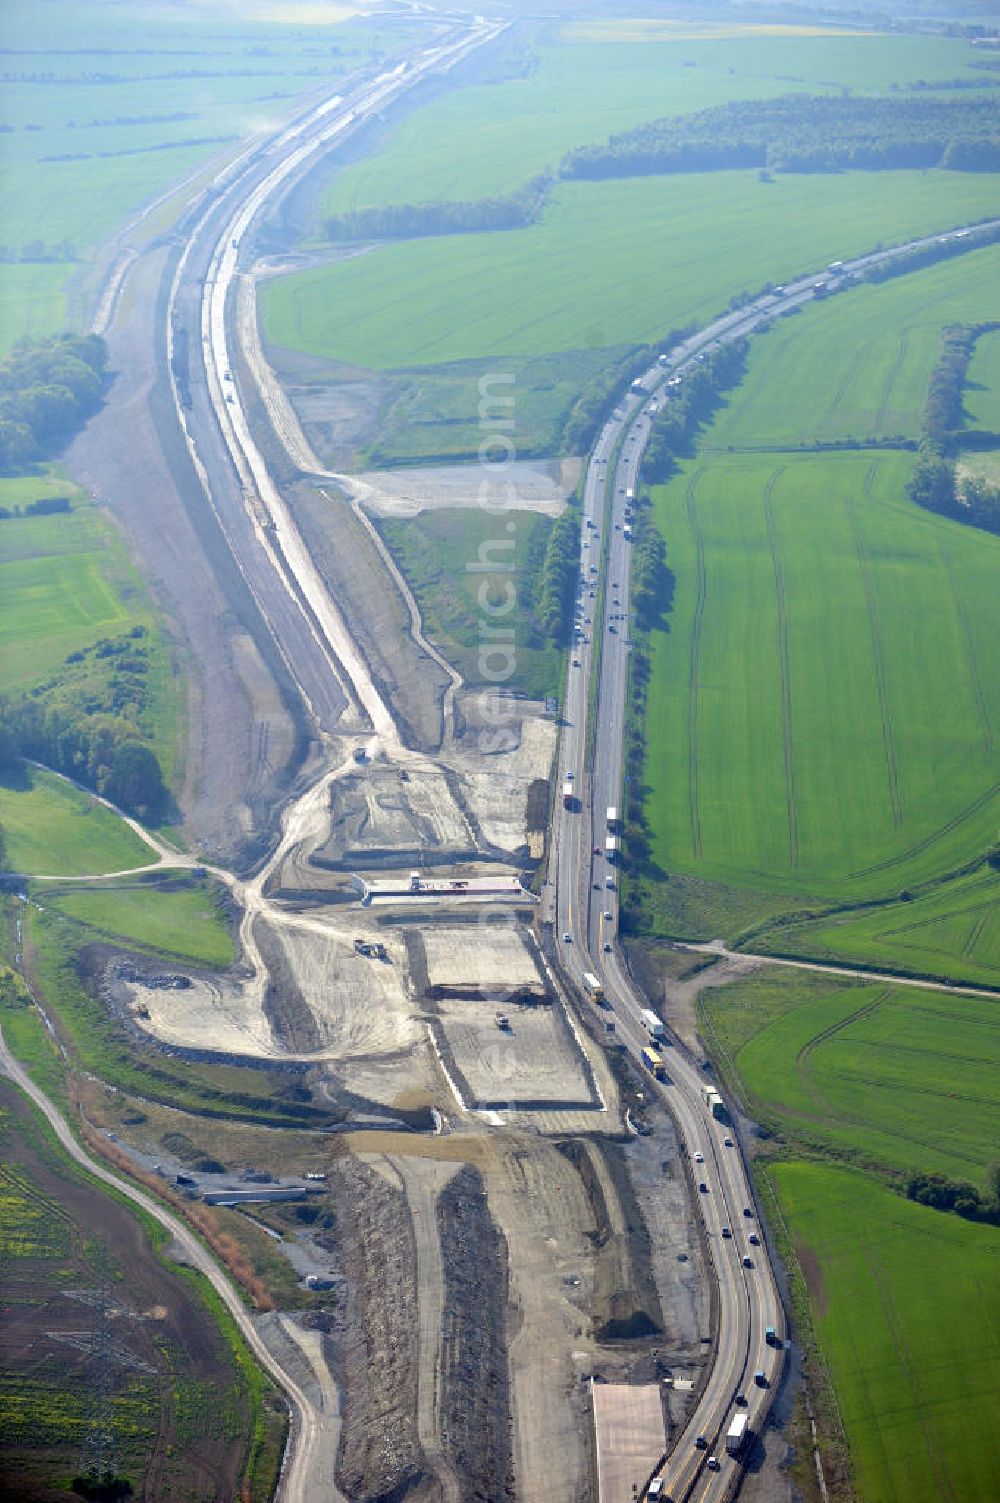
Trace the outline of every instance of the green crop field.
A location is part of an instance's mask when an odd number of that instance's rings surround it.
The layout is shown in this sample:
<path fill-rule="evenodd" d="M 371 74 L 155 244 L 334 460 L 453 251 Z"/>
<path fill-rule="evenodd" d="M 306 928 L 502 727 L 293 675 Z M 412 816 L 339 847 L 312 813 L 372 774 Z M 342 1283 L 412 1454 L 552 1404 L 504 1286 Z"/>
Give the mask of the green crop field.
<path fill-rule="evenodd" d="M 919 437 L 930 374 L 938 355 L 942 326 L 1000 316 L 1000 248 L 990 247 L 877 285 L 864 285 L 812 306 L 794 317 L 777 320 L 765 337 L 753 339 L 746 379 L 705 436 L 705 451 L 805 444 L 844 438 Z M 987 376 L 988 335 L 974 358 L 975 367 Z M 1000 428 L 1000 410 L 995 410 L 993 428 Z M 1000 335 L 993 339 L 1000 359 Z"/>
<path fill-rule="evenodd" d="M 504 529 L 512 523 L 516 529 L 516 546 L 512 556 L 519 604 L 503 622 L 515 632 L 513 644 L 514 672 L 503 687 L 537 698 L 557 694 L 563 654 L 536 627 L 529 603 L 552 519 L 532 512 L 508 511 L 502 523 L 485 511 L 458 508 L 422 513 L 413 519 L 379 518 L 379 528 L 412 589 L 420 609 L 426 634 L 469 684 L 486 683 L 479 665 L 480 627 L 485 618 L 476 597 L 486 576 L 469 568 L 478 561 L 480 547 L 504 536 Z M 495 578 L 490 582 L 491 600 L 499 599 Z M 483 556 L 495 560 L 501 556 L 494 551 Z"/>
<path fill-rule="evenodd" d="M 793 92 L 828 93 L 847 85 L 856 91 L 889 88 L 919 79 L 936 80 L 964 76 L 989 85 L 970 68 L 977 55 L 965 40 L 912 37 L 816 35 L 740 35 L 669 36 L 663 30 L 615 38 L 602 23 L 597 36 L 586 26 L 542 28 L 534 46 L 526 49 L 523 31 L 500 51 L 466 66 L 472 80 L 423 106 L 394 127 L 382 148 L 338 172 L 326 197 L 325 212 L 334 213 L 393 203 L 478 199 L 508 193 L 557 162 L 570 148 L 595 143 L 651 119 L 694 111 L 731 100 L 761 98 Z"/>
<path fill-rule="evenodd" d="M 215 968 L 224 968 L 233 962 L 233 943 L 224 905 L 223 891 L 210 881 L 163 877 L 61 889 L 39 888 L 35 896 L 52 908 L 107 937 L 123 939 Z"/>
<path fill-rule="evenodd" d="M 22 334 L 57 331 L 66 321 L 66 290 L 70 275 L 88 263 L 94 246 L 147 203 L 203 167 L 230 158 L 253 132 L 283 116 L 298 96 L 335 80 L 369 54 L 393 46 L 391 28 L 331 9 L 329 19 L 343 24 L 285 25 L 250 19 L 130 4 L 121 7 L 64 0 L 8 0 L 3 8 L 4 96 L 0 198 L 0 242 L 14 255 L 14 264 L 0 264 L 0 352 Z M 54 261 L 17 262 L 28 246 L 60 246 L 70 244 Z"/>
<path fill-rule="evenodd" d="M 438 238 L 384 246 L 357 258 L 269 281 L 261 299 L 267 339 L 277 345 L 376 369 L 656 340 L 681 323 L 706 321 L 725 307 L 731 296 L 859 252 L 879 240 L 889 242 L 985 216 L 997 208 L 997 178 L 987 174 L 881 172 L 792 177 L 761 184 L 753 172 L 719 172 L 704 175 L 559 185 L 538 224 L 522 230 Z"/>
<path fill-rule="evenodd" d="M 806 955 L 819 958 L 859 962 L 878 968 L 963 981 L 1000 988 L 1000 875 L 984 867 L 972 874 L 930 885 L 930 890 L 902 901 L 855 912 L 834 913 L 815 921 L 783 923 L 780 927 L 753 933 L 748 942 L 752 949 L 765 953 Z"/>
<path fill-rule="evenodd" d="M 1000 434 L 1000 332 L 995 331 L 981 336 L 976 343 L 968 369 L 964 402 L 967 428 Z M 1000 299 L 994 298 L 992 308 L 989 303 L 982 305 L 987 310 L 979 317 L 1000 318 Z"/>
<path fill-rule="evenodd" d="M 144 866 L 156 859 L 152 851 L 122 820 L 90 795 L 54 775 L 27 766 L 12 780 L 0 782 L 0 825 L 5 841 L 7 867 L 18 873 L 69 876 L 96 874 Z"/>
<path fill-rule="evenodd" d="M 1000 1139 L 1000 1018 L 993 1000 L 876 983 L 862 983 L 772 968 L 751 980 L 703 994 L 702 1013 L 709 1035 L 730 1072 L 739 1077 L 751 1114 L 791 1140 L 829 1148 L 869 1165 L 882 1165 L 897 1172 L 934 1171 L 982 1185 Z"/>
<path fill-rule="evenodd" d="M 994 838 L 1000 814 L 1000 754 L 996 734 L 1000 657 L 994 650 L 1000 561 L 1000 541 L 919 510 L 902 496 L 910 460 L 897 454 L 727 456 L 690 464 L 656 496 L 655 512 L 678 581 L 670 631 L 653 642 L 646 778 L 653 856 L 663 869 L 750 888 L 836 897 L 892 892 L 981 854 Z"/>
<path fill-rule="evenodd" d="M 858 1495 L 867 1503 L 933 1503 L 946 1498 L 969 1503 L 992 1503 L 1000 1487 L 1000 1431 L 995 1423 L 996 1394 L 1000 1385 L 1000 1229 L 972 1224 L 906 1201 L 857 1172 L 810 1163 L 776 1164 L 768 1170 L 806 1271 L 814 1326 L 833 1379 L 849 1444 Z"/>

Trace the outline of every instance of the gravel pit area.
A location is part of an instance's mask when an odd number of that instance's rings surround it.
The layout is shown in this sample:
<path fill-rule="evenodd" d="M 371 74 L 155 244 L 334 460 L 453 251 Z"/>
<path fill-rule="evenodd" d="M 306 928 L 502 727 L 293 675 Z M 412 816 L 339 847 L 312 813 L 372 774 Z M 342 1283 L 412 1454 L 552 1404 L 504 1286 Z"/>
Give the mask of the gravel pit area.
<path fill-rule="evenodd" d="M 131 1016 L 136 1023 L 163 1043 L 190 1049 L 265 1058 L 281 1056 L 284 1052 L 274 1035 L 262 1005 L 260 991 L 229 980 L 218 981 L 192 976 L 190 986 L 183 989 L 160 989 L 137 983 L 122 983 L 128 995 Z"/>

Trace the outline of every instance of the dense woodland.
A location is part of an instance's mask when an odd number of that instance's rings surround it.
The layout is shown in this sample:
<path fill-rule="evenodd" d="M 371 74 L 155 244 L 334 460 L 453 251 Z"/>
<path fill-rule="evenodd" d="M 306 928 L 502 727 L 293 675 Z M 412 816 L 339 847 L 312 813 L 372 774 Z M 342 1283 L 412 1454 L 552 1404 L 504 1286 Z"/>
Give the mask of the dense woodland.
<path fill-rule="evenodd" d="M 28 463 L 52 456 L 98 407 L 107 363 L 107 348 L 100 336 L 63 334 L 38 342 L 21 341 L 0 364 L 0 473 L 8 473 Z"/>
<path fill-rule="evenodd" d="M 126 636 L 101 639 L 90 648 L 73 652 L 51 679 L 21 695 L 0 703 L 0 763 L 9 766 L 21 757 L 32 758 L 95 789 L 130 812 L 154 822 L 164 817 L 169 801 L 156 755 L 148 744 L 144 721 L 149 705 L 147 628 L 138 625 Z"/>
<path fill-rule="evenodd" d="M 920 169 L 937 167 L 970 171 L 1000 170 L 1000 99 L 991 94 L 944 99 L 922 94 L 906 97 L 842 97 L 794 94 L 769 100 L 734 102 L 683 116 L 654 121 L 610 138 L 604 146 L 581 147 L 565 156 L 560 169 L 561 177 L 586 179 L 746 168 L 784 172 L 824 172 L 855 169 Z"/>

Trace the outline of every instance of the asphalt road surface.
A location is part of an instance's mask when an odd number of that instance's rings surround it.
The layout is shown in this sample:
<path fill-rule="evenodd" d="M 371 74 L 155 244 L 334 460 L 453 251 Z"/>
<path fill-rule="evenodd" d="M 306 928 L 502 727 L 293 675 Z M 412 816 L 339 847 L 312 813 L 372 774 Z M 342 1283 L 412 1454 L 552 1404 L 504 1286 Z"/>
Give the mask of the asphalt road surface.
<path fill-rule="evenodd" d="M 719 319 L 665 355 L 640 378 L 603 427 L 590 458 L 584 493 L 576 625 L 563 714 L 558 786 L 573 788 L 569 807 L 558 806 L 551 847 L 545 915 L 554 926 L 563 969 L 586 996 L 585 973 L 598 977 L 615 1016 L 616 1037 L 645 1069 L 641 1052 L 652 1043 L 640 1015 L 647 1004 L 618 956 L 617 856 L 606 852 L 609 808 L 621 815 L 623 800 L 623 754 L 629 650 L 630 523 L 642 455 L 656 412 L 705 354 L 820 296 L 837 295 L 844 279 L 949 237 L 974 237 L 975 229 L 994 231 L 1000 220 L 925 238 L 814 272 Z M 655 1045 L 664 1062 L 665 1081 L 648 1072 L 649 1085 L 673 1113 L 691 1173 L 692 1194 L 704 1226 L 718 1292 L 718 1323 L 711 1369 L 700 1397 L 662 1472 L 665 1495 L 676 1503 L 712 1503 L 733 1496 L 741 1477 L 741 1462 L 726 1454 L 726 1434 L 736 1414 L 746 1413 L 750 1432 L 760 1434 L 783 1369 L 784 1317 L 740 1146 L 730 1128 L 711 1114 L 703 1091 L 716 1082 L 674 1041 Z"/>

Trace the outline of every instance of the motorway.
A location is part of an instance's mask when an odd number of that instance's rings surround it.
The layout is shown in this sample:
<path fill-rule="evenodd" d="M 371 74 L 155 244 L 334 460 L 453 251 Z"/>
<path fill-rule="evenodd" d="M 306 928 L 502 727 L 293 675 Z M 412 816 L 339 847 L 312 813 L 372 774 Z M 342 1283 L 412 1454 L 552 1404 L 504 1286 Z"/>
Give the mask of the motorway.
<path fill-rule="evenodd" d="M 194 470 L 289 671 L 321 731 L 343 730 L 343 709 L 351 705 L 357 725 L 392 743 L 398 739 L 391 712 L 378 695 L 345 620 L 317 573 L 255 440 L 239 387 L 232 314 L 241 250 L 263 211 L 324 151 L 429 74 L 447 68 L 499 33 L 503 25 L 476 22 L 392 69 L 315 105 L 278 135 L 253 146 L 192 206 L 165 302 L 166 340 L 177 416 Z M 643 376 L 643 389 L 623 399 L 597 439 L 585 486 L 580 597 L 585 625 L 569 676 L 560 753 L 560 778 L 573 775 L 579 809 L 557 812 L 550 855 L 551 908 L 564 967 L 578 986 L 585 970 L 600 976 L 615 1009 L 617 1037 L 638 1059 L 646 1039 L 640 1017 L 645 1002 L 620 961 L 616 946 L 618 896 L 603 854 L 606 807 L 620 804 L 628 661 L 629 545 L 623 532 L 626 491 L 634 486 L 651 419 L 646 407 L 667 397 L 667 384 L 719 343 L 745 334 L 814 297 L 815 274 L 727 315 L 675 349 Z M 703 1073 L 678 1047 L 666 1050 L 670 1083 L 652 1086 L 672 1112 L 694 1175 L 708 1190 L 697 1193 L 718 1286 L 718 1341 L 704 1390 L 664 1469 L 665 1491 L 675 1500 L 713 1501 L 731 1496 L 741 1473 L 725 1455 L 724 1440 L 737 1390 L 746 1394 L 750 1426 L 761 1429 L 781 1370 L 782 1353 L 764 1342 L 766 1325 L 782 1331 L 780 1303 L 765 1246 L 749 1245 L 753 1204 L 742 1156 L 702 1100 Z M 225 1299 L 251 1347 L 290 1396 L 296 1419 L 280 1494 L 296 1503 L 310 1496 L 309 1459 L 318 1421 L 316 1411 L 265 1347 L 228 1281 L 185 1227 L 147 1195 L 104 1171 L 79 1149 L 58 1113 L 4 1050 L 0 1040 L 0 1066 L 33 1096 L 73 1156 L 168 1225 Z M 851 273 L 933 241 L 928 239 L 846 264 Z M 597 675 L 592 724 L 588 699 L 592 673 Z M 710 1451 L 719 1456 L 720 1471 L 707 1470 Z M 753 1385 L 759 1369 L 770 1387 Z"/>
<path fill-rule="evenodd" d="M 641 1050 L 651 1041 L 640 1016 L 647 1004 L 618 955 L 617 861 L 606 856 L 607 812 L 613 806 L 620 816 L 624 799 L 623 762 L 630 644 L 628 638 L 631 541 L 625 531 L 630 493 L 637 494 L 642 454 L 658 409 L 699 360 L 721 345 L 759 330 L 780 315 L 837 290 L 843 279 L 955 235 L 974 241 L 974 230 L 965 228 L 854 259 L 800 278 L 729 313 L 660 357 L 640 378 L 603 427 L 591 454 L 584 489 L 575 635 L 563 709 L 558 786 L 573 785 L 571 808 L 558 805 L 551 844 L 546 912 L 555 929 L 562 968 L 585 995 L 584 973 L 596 975 L 614 1012 L 616 1037 L 641 1065 Z M 716 1503 L 735 1494 L 743 1471 L 739 1461 L 726 1455 L 725 1436 L 733 1417 L 742 1410 L 753 1433 L 760 1434 L 782 1372 L 784 1340 L 782 1308 L 740 1146 L 726 1124 L 713 1118 L 702 1093 L 708 1080 L 697 1062 L 675 1044 L 661 1049 L 668 1076 L 664 1083 L 648 1075 L 649 1086 L 673 1114 L 690 1173 L 693 1198 L 698 1203 L 718 1293 L 718 1315 L 712 1364 L 702 1392 L 661 1473 L 664 1496 L 676 1503 Z M 764 1338 L 768 1326 L 777 1333 L 775 1345 Z M 994 233 L 1000 220 L 975 228 Z"/>
<path fill-rule="evenodd" d="M 388 742 L 396 739 L 394 721 L 377 694 L 343 616 L 323 584 L 252 433 L 252 423 L 240 389 L 233 315 L 241 252 L 264 212 L 314 164 L 320 153 L 340 143 L 428 76 L 444 72 L 504 30 L 502 22 L 456 27 L 444 40 L 316 105 L 272 137 L 259 142 L 222 171 L 194 205 L 184 228 L 186 241 L 174 267 L 166 301 L 166 345 L 175 413 L 196 475 L 284 663 L 320 732 L 345 731 L 344 710 L 357 731 L 369 728 Z"/>

